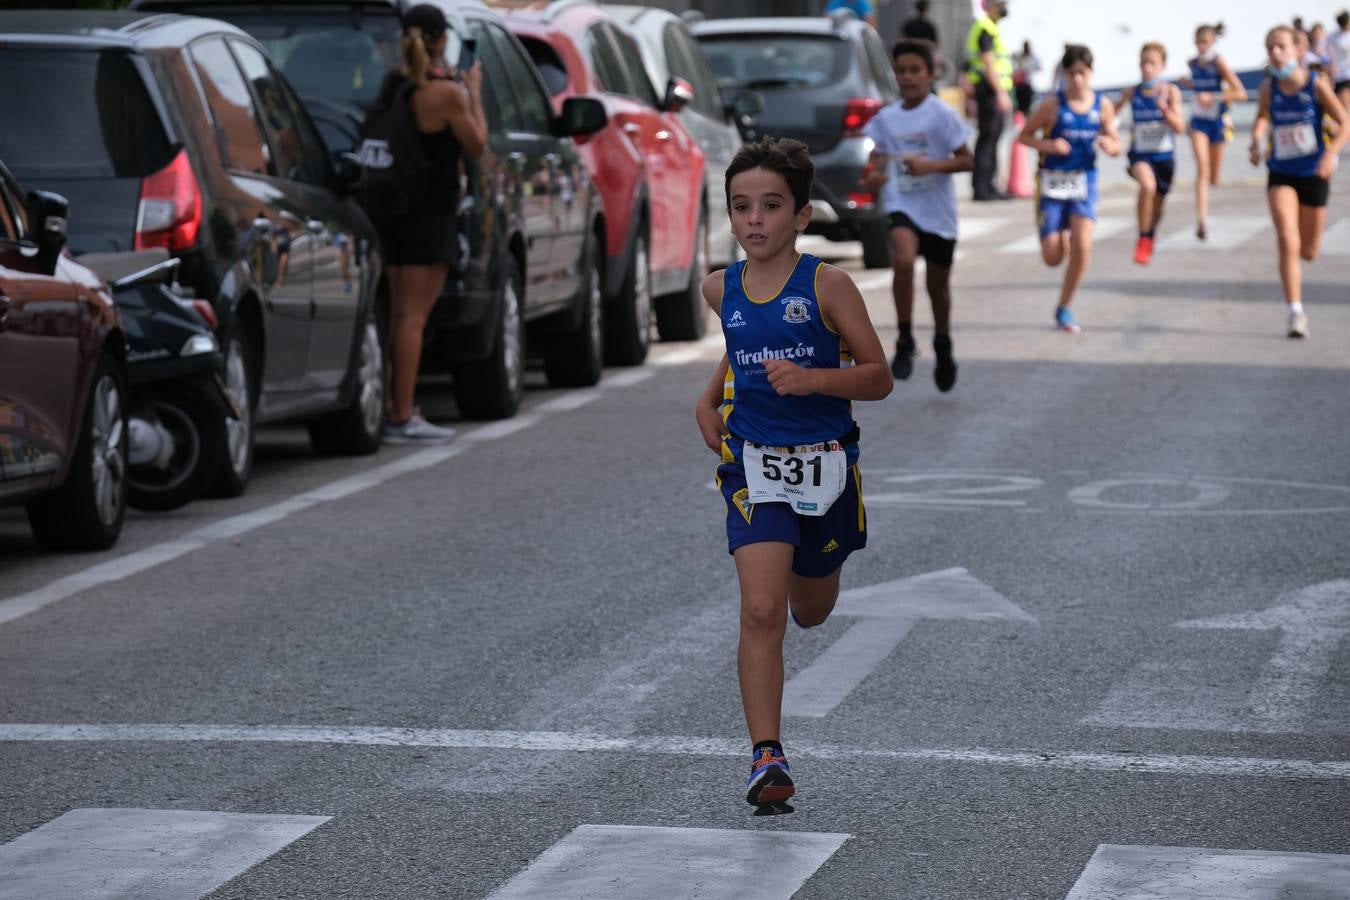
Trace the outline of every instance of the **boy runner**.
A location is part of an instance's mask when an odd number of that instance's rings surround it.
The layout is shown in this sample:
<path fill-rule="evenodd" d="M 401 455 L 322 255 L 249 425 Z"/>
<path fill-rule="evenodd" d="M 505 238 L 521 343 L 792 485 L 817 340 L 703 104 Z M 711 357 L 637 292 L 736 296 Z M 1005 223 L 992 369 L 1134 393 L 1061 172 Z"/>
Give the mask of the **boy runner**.
<path fill-rule="evenodd" d="M 950 334 L 950 279 L 957 235 L 957 202 L 952 173 L 973 170 L 973 156 L 967 145 L 972 132 L 952 108 L 931 93 L 935 73 L 931 47 L 919 41 L 898 41 L 893 50 L 893 64 L 902 99 L 885 107 L 865 125 L 863 132 L 875 145 L 868 162 L 870 173 L 863 183 L 871 191 L 883 188 L 882 199 L 890 220 L 894 265 L 893 292 L 899 331 L 891 372 L 896 379 L 909 379 L 917 349 L 912 333 L 915 260 L 920 254 L 926 261 L 926 282 L 934 320 L 935 383 L 940 391 L 949 391 L 955 384 L 957 371 Z"/>
<path fill-rule="evenodd" d="M 729 552 L 734 556 L 740 587 L 739 684 L 753 752 L 746 800 L 770 812 L 795 791 L 781 742 L 780 720 L 784 678 L 782 642 L 789 613 L 802 628 L 821 624 L 835 606 L 844 559 L 867 543 L 858 459 L 858 429 L 851 412 L 851 400 L 883 400 L 893 388 L 884 353 L 857 287 L 845 272 L 795 250 L 795 238 L 808 224 L 813 167 L 807 147 L 797 140 L 768 138 L 739 150 L 726 171 L 726 190 L 732 231 L 748 257 L 706 277 L 701 287 L 705 300 L 721 319 L 727 351 L 696 406 L 696 418 L 706 445 L 722 457 L 716 476 L 725 501 Z"/>
<path fill-rule="evenodd" d="M 1143 45 L 1140 54 L 1141 83 L 1137 86 L 1125 88 L 1119 104 L 1130 107 L 1132 114 L 1132 139 L 1128 154 L 1129 174 L 1138 184 L 1137 210 L 1139 231 L 1134 257 L 1136 264 L 1147 264 L 1152 257 L 1155 233 L 1160 222 L 1175 170 L 1175 135 L 1186 130 L 1182 114 L 1180 89 L 1173 85 L 1159 80 L 1166 63 L 1166 51 L 1162 43 L 1150 42 Z"/>

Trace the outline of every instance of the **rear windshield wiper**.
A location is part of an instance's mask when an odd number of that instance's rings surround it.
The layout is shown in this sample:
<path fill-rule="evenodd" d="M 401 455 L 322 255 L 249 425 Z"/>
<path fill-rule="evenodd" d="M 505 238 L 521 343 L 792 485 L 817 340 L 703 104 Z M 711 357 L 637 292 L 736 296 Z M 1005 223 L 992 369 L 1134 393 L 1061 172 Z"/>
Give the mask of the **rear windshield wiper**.
<path fill-rule="evenodd" d="M 789 77 L 773 77 L 748 80 L 743 86 L 744 89 L 753 90 L 778 87 L 789 87 L 809 84 L 808 79 Z"/>

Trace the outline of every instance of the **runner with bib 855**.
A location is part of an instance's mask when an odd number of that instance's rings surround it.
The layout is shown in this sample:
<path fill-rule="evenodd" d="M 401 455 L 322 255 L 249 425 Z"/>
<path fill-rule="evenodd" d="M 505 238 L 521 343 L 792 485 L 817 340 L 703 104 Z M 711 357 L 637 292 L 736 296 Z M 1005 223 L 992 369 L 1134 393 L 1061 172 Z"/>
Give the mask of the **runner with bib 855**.
<path fill-rule="evenodd" d="M 798 141 L 767 139 L 739 150 L 726 171 L 726 190 L 732 231 L 748 257 L 706 277 L 702 285 L 703 297 L 721 320 L 727 351 L 695 408 L 704 443 L 721 457 L 716 477 L 725 501 L 728 548 L 735 561 L 740 588 L 739 683 L 753 753 L 746 798 L 760 813 L 791 811 L 782 805 L 795 791 L 781 743 L 781 709 L 784 680 L 782 643 L 789 614 L 802 628 L 822 624 L 835 606 L 844 559 L 866 544 L 866 522 L 861 493 L 858 440 L 851 400 L 883 400 L 894 386 L 885 355 L 858 288 L 845 272 L 797 250 L 794 243 L 811 218 L 810 192 L 814 169 L 806 146 Z"/>
<path fill-rule="evenodd" d="M 1185 130 L 1180 91 L 1175 85 L 1159 80 L 1166 63 L 1166 49 L 1161 43 L 1148 42 L 1140 50 L 1141 82 L 1136 86 L 1124 88 L 1119 102 L 1122 108 L 1129 107 L 1132 115 L 1131 144 L 1127 155 L 1129 175 L 1138 183 L 1137 211 L 1139 231 L 1134 257 L 1136 264 L 1147 264 L 1152 256 L 1155 233 L 1160 222 L 1175 170 L 1175 136 Z"/>
<path fill-rule="evenodd" d="M 1325 222 L 1330 182 L 1337 166 L 1339 152 L 1350 139 L 1350 118 L 1335 93 L 1330 79 L 1304 68 L 1296 50 L 1293 29 L 1280 25 L 1269 32 L 1266 39 L 1270 75 L 1260 88 L 1258 113 L 1253 128 L 1249 152 L 1252 165 L 1260 165 L 1263 149 L 1267 150 L 1268 202 L 1277 235 L 1280 274 L 1287 310 L 1287 335 L 1292 338 L 1308 337 L 1308 319 L 1302 305 L 1302 278 L 1300 258 L 1310 262 L 1316 259 Z M 1335 138 L 1327 141 L 1324 126 L 1324 114 L 1336 122 Z"/>
<path fill-rule="evenodd" d="M 1047 98 L 1034 110 L 1017 140 L 1039 152 L 1040 158 L 1037 186 L 1037 208 L 1042 257 L 1047 266 L 1056 266 L 1069 257 L 1055 313 L 1056 325 L 1071 334 L 1081 331 L 1070 305 L 1090 261 L 1099 195 L 1096 155 L 1098 147 L 1113 157 L 1121 153 L 1114 106 L 1109 99 L 1091 87 L 1093 57 L 1090 49 L 1082 45 L 1067 45 L 1062 62 L 1064 88 Z"/>

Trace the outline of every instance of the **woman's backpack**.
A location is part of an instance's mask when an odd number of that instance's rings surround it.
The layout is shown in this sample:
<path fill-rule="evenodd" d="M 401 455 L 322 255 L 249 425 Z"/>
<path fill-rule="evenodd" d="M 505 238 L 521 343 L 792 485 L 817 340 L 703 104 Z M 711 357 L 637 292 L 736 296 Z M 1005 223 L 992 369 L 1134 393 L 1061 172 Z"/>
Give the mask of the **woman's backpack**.
<path fill-rule="evenodd" d="M 433 177 L 432 166 L 425 153 L 422 133 L 418 127 L 411 100 L 417 84 L 406 80 L 390 92 L 382 92 L 389 101 L 378 105 L 366 116 L 359 133 L 360 141 L 356 153 L 363 172 L 355 188 L 355 198 L 378 228 L 397 222 L 412 213 L 427 195 Z"/>

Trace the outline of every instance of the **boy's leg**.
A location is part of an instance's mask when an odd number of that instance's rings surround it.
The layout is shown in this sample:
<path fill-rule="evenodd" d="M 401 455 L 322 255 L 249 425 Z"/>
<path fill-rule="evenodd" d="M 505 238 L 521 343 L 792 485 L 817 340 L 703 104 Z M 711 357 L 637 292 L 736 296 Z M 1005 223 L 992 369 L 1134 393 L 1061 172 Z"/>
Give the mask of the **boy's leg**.
<path fill-rule="evenodd" d="M 837 602 L 842 566 L 833 573 L 822 577 L 808 577 L 792 573 L 789 580 L 789 603 L 793 615 L 800 626 L 807 628 L 822 624 L 829 616 Z"/>
<path fill-rule="evenodd" d="M 950 280 L 952 269 L 950 265 L 944 266 L 936 265 L 929 260 L 926 267 L 926 286 L 930 299 L 935 326 L 935 334 L 945 336 L 950 335 L 951 297 Z"/>
<path fill-rule="evenodd" d="M 1300 205 L 1298 229 L 1300 238 L 1300 254 L 1303 260 L 1314 261 L 1317 257 L 1320 247 L 1320 242 L 1324 227 L 1327 209 L 1323 206 L 1319 207 Z"/>
<path fill-rule="evenodd" d="M 1141 235 L 1150 232 L 1153 219 L 1153 209 L 1155 200 L 1157 196 L 1157 186 L 1153 170 L 1147 161 L 1141 160 L 1131 164 L 1129 170 L 1130 175 L 1137 181 L 1138 189 L 1136 207 L 1138 226 Z"/>
<path fill-rule="evenodd" d="M 1207 222 L 1210 179 L 1210 142 L 1207 134 L 1194 126 L 1191 131 L 1191 137 L 1196 167 L 1195 185 L 1196 205 L 1197 237 L 1203 240 L 1207 237 Z"/>
<path fill-rule="evenodd" d="M 740 635 L 738 650 L 738 674 L 745 717 L 752 742 L 780 741 L 781 707 L 784 675 L 782 645 L 786 625 L 791 568 L 795 549 L 790 543 L 764 542 L 744 545 L 736 549 L 734 554 L 741 594 Z"/>
<path fill-rule="evenodd" d="M 1301 286 L 1299 216 L 1300 209 L 1295 188 L 1287 185 L 1276 185 L 1268 188 L 1268 202 L 1276 232 L 1279 261 L 1279 272 L 1286 304 L 1301 303 Z"/>
<path fill-rule="evenodd" d="M 893 275 L 892 290 L 897 319 L 898 332 L 896 352 L 891 368 L 893 376 L 902 380 L 907 379 L 912 372 L 916 347 L 912 334 L 912 325 L 914 294 L 914 269 L 918 253 L 919 239 L 917 232 L 904 224 L 896 224 L 897 218 L 908 221 L 893 215 L 890 233 L 893 251 Z"/>
<path fill-rule="evenodd" d="M 1071 223 L 1069 259 L 1060 293 L 1060 307 L 1069 307 L 1090 261 L 1096 221 L 1086 216 L 1073 216 Z"/>

